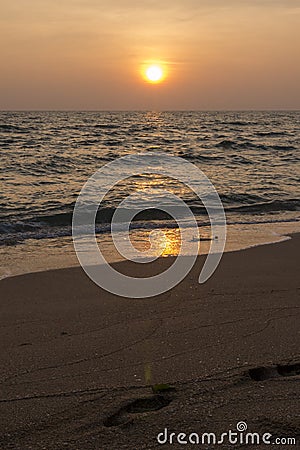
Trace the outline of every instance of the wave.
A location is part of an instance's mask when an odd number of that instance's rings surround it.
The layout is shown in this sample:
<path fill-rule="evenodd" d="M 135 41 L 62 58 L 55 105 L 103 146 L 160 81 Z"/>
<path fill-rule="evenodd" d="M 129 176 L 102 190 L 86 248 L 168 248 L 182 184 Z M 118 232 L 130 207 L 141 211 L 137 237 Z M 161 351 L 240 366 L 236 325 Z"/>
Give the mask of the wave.
<path fill-rule="evenodd" d="M 252 124 L 250 123 L 245 121 L 241 121 L 237 120 L 235 121 L 227 121 L 223 122 L 224 125 L 228 125 L 241 126 L 248 126 Z"/>
<path fill-rule="evenodd" d="M 205 162 L 209 163 L 211 162 L 220 161 L 224 159 L 223 156 L 217 155 L 210 156 L 206 155 L 196 154 L 195 153 L 181 150 L 177 152 L 177 155 L 185 159 L 193 161 Z"/>
<path fill-rule="evenodd" d="M 273 137 L 280 136 L 285 136 L 289 135 L 289 133 L 285 131 L 266 131 L 262 132 L 256 132 L 256 135 L 264 137 L 270 137 L 275 136 Z"/>
<path fill-rule="evenodd" d="M 5 132 L 22 133 L 27 133 L 30 129 L 34 129 L 31 127 L 25 127 L 17 125 L 4 124 L 0 124 L 0 133 L 1 131 Z"/>
<path fill-rule="evenodd" d="M 276 150 L 279 151 L 294 151 L 298 149 L 292 145 L 274 145 L 258 144 L 254 142 L 250 141 L 246 141 L 242 142 L 238 141 L 228 140 L 225 139 L 215 144 L 215 147 L 227 150 L 230 149 L 237 150 L 241 150 L 254 149 L 268 151 Z"/>
<path fill-rule="evenodd" d="M 237 212 L 262 213 L 268 213 L 284 211 L 300 211 L 300 199 L 291 199 L 289 200 L 273 200 L 268 202 L 256 203 L 245 205 L 233 206 L 224 209 L 229 212 L 234 212 L 239 211 Z"/>
<path fill-rule="evenodd" d="M 21 221 L 5 222 L 0 225 L 0 235 L 2 240 L 9 236 L 16 235 L 16 239 L 21 239 L 25 235 L 29 238 L 41 239 L 40 238 L 52 236 L 53 232 L 55 236 L 60 235 L 62 236 L 70 234 L 73 212 L 68 210 L 68 212 L 54 213 L 47 215 L 42 215 Z M 225 212 L 228 215 L 239 213 L 243 215 L 256 214 L 262 215 L 268 213 L 277 213 L 282 211 L 289 212 L 300 211 L 300 200 L 296 199 L 284 200 L 276 200 L 265 202 L 257 202 L 258 196 L 241 195 L 232 195 L 222 196 Z M 149 223 L 155 221 L 163 222 L 166 225 L 174 220 L 169 214 L 157 208 L 152 208 L 141 212 L 137 211 L 132 223 Z M 100 226 L 101 232 L 109 230 L 111 220 L 117 208 L 109 207 L 105 207 L 98 210 L 96 217 L 96 226 Z M 208 216 L 204 206 L 196 204 L 190 204 L 189 206 L 195 217 Z M 176 208 L 176 214 L 181 211 Z M 182 210 L 182 217 L 184 217 L 184 210 Z M 236 202 L 245 203 L 237 205 Z M 128 210 L 123 211 L 128 213 Z M 134 209 L 130 212 L 134 212 Z"/>
<path fill-rule="evenodd" d="M 295 147 L 291 145 L 274 145 L 270 147 L 272 148 L 272 149 L 280 151 L 289 151 L 296 150 L 296 147 Z"/>
<path fill-rule="evenodd" d="M 0 235 L 0 246 L 14 246 L 22 244 L 25 241 L 31 239 L 36 240 L 70 238 L 72 235 L 72 228 L 67 226 L 65 227 L 61 227 L 41 228 L 38 230 L 19 233 L 11 233 L 7 235 Z M 252 225 L 278 223 L 291 223 L 300 222 L 300 218 L 290 218 L 262 217 L 259 219 L 254 220 L 248 219 L 240 219 L 232 220 L 232 218 L 227 219 L 227 225 Z M 177 223 L 173 220 L 168 221 L 154 220 L 153 219 L 148 221 L 139 221 L 131 223 L 130 230 L 141 230 L 168 229 L 173 229 L 178 228 Z M 110 224 L 96 224 L 95 229 L 96 235 L 106 234 L 110 233 Z M 198 217 L 197 223 L 200 229 L 203 227 L 209 227 L 210 223 L 209 220 L 199 220 Z M 189 227 L 192 225 L 188 222 L 182 227 Z M 118 227 L 115 228 L 118 232 Z"/>
<path fill-rule="evenodd" d="M 241 149 L 247 149 L 251 148 L 252 149 L 265 150 L 273 147 L 269 147 L 263 144 L 257 144 L 253 142 L 249 141 L 240 142 L 240 141 L 227 140 L 223 140 L 214 145 L 216 146 L 214 147 L 225 149 L 232 149 L 236 150 Z"/>
<path fill-rule="evenodd" d="M 108 124 L 104 123 L 106 124 L 95 124 L 93 127 L 96 129 L 116 129 L 120 128 L 120 125 L 116 124 Z"/>

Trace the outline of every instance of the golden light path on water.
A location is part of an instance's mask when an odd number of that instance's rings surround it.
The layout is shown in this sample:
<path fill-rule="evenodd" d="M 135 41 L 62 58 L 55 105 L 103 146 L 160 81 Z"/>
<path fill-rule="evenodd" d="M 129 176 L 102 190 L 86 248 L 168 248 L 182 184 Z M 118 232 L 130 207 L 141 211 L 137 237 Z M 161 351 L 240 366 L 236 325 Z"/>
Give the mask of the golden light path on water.
<path fill-rule="evenodd" d="M 152 250 L 152 254 L 155 256 L 167 257 L 170 256 L 176 256 L 180 253 L 181 243 L 181 234 L 179 228 L 174 229 L 154 230 L 150 232 L 145 232 L 143 236 L 138 240 L 132 235 L 131 243 L 138 251 L 143 252 L 149 250 L 150 246 L 150 234 L 151 236 Z"/>

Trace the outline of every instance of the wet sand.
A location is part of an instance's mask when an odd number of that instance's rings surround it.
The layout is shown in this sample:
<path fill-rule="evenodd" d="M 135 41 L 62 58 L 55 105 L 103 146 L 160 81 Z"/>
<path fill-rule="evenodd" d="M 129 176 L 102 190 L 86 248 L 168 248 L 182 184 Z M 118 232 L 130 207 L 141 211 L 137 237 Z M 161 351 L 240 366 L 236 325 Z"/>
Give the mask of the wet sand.
<path fill-rule="evenodd" d="M 173 448 L 209 448 L 206 446 L 170 444 L 160 445 L 155 437 L 166 428 L 174 433 L 211 432 L 218 434 L 236 429 L 237 422 L 246 421 L 249 432 L 270 433 L 273 437 L 296 437 L 300 445 L 299 400 L 300 395 L 299 274 L 299 234 L 288 241 L 225 254 L 214 276 L 205 285 L 198 285 L 197 280 L 203 260 L 201 256 L 190 274 L 173 290 L 152 299 L 128 299 L 117 297 L 102 290 L 92 283 L 80 268 L 56 270 L 4 279 L 0 282 L 1 300 L 1 379 L 0 410 L 1 430 L 0 449 L 72 449 L 89 450 Z M 117 263 L 118 270 L 140 276 L 153 274 L 170 263 L 170 258 L 163 258 L 152 264 Z M 151 386 L 164 383 L 168 389 L 153 393 Z M 241 448 L 242 444 L 232 445 L 220 444 L 218 448 Z"/>

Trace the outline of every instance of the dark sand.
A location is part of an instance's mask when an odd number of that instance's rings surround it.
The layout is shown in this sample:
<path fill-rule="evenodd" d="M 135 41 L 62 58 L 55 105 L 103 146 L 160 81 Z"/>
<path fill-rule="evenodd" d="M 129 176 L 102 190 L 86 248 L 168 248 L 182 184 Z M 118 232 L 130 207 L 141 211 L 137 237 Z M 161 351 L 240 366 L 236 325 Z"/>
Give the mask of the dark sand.
<path fill-rule="evenodd" d="M 298 437 L 297 446 L 271 445 L 266 448 L 300 448 L 299 403 L 300 385 L 299 284 L 299 258 L 300 236 L 296 235 L 288 241 L 224 255 L 218 270 L 205 285 L 196 284 L 203 258 L 184 281 L 170 292 L 151 299 L 135 300 L 120 298 L 103 291 L 91 282 L 80 268 L 52 271 L 15 277 L 0 281 L 1 295 L 1 426 L 0 449 L 9 449 L 95 449 L 99 450 L 124 449 L 136 450 L 158 448 L 212 448 L 212 446 L 170 445 L 161 446 L 156 441 L 156 435 L 166 427 L 173 432 L 220 433 L 235 430 L 237 421 L 246 421 L 250 432 L 270 433 L 275 437 Z M 120 263 L 119 268 L 150 273 L 168 262 L 164 259 L 149 266 Z M 176 389 L 152 395 L 150 384 L 169 383 Z M 245 448 L 226 444 L 215 448 Z M 264 448 L 256 445 L 247 448 Z"/>

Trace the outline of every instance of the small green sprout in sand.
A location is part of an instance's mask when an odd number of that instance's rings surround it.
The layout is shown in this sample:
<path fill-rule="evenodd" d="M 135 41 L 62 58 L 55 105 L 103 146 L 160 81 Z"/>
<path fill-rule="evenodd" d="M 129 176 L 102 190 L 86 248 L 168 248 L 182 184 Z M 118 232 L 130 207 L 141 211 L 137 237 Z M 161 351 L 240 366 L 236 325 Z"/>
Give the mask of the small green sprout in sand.
<path fill-rule="evenodd" d="M 174 387 L 168 384 L 156 384 L 152 386 L 152 392 L 155 394 L 162 393 L 160 392 L 173 391 L 175 389 Z"/>

